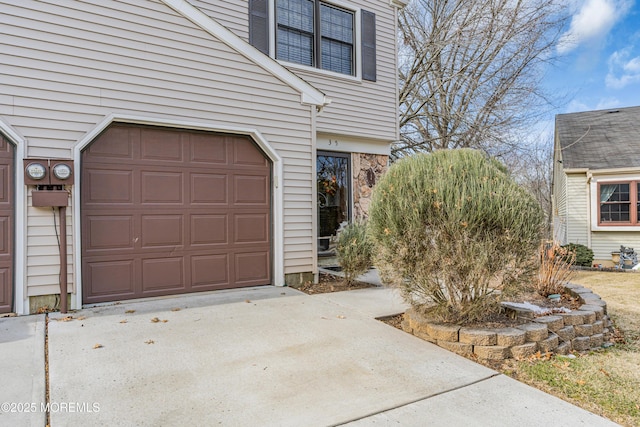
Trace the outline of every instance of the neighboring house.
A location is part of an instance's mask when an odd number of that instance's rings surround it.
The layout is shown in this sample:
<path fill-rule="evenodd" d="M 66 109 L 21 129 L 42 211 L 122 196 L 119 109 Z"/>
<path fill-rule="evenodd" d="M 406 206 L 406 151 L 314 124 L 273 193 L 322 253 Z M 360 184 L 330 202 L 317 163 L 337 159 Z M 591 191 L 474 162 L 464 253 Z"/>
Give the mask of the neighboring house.
<path fill-rule="evenodd" d="M 282 285 L 317 279 L 318 239 L 333 234 L 340 223 L 366 214 L 373 184 L 386 167 L 391 143 L 398 139 L 396 31 L 397 13 L 405 0 L 82 0 L 0 0 L 0 173 L 0 312 L 28 313 L 55 304 L 60 291 L 60 240 L 67 236 L 67 278 L 72 308 L 100 302 L 267 284 Z M 74 169 L 68 180 L 51 175 L 52 160 L 63 159 Z M 66 233 L 60 233 L 57 205 L 67 204 Z M 25 174 L 26 166 L 35 179 Z"/>
<path fill-rule="evenodd" d="M 640 155 L 640 107 L 624 108 L 557 115 L 555 130 L 553 187 L 553 216 L 555 237 L 563 244 L 574 243 L 586 245 L 594 251 L 594 263 L 612 267 L 612 252 L 619 252 L 621 244 L 640 251 Z"/>

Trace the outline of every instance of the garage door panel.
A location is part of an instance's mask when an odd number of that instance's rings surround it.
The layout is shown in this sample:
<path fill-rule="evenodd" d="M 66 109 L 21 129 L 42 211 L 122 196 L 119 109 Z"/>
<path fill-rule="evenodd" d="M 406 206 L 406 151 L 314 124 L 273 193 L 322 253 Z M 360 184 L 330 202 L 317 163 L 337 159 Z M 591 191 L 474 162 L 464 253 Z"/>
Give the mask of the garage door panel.
<path fill-rule="evenodd" d="M 133 202 L 133 172 L 124 170 L 98 170 L 90 170 L 86 175 L 84 191 L 85 204 L 125 203 L 129 204 Z"/>
<path fill-rule="evenodd" d="M 192 246 L 213 245 L 228 245 L 229 241 L 229 237 L 228 233 L 229 227 L 229 219 L 227 214 L 197 214 L 191 216 L 191 230 L 190 242 Z"/>
<path fill-rule="evenodd" d="M 184 265 L 184 257 L 163 257 L 161 258 L 142 259 L 142 289 L 144 293 L 156 291 L 179 290 L 185 288 Z"/>
<path fill-rule="evenodd" d="M 257 150 L 254 143 L 244 138 L 230 138 L 234 153 L 233 160 L 233 164 L 238 166 L 267 167 L 268 165 L 268 161 L 261 152 Z"/>
<path fill-rule="evenodd" d="M 191 257 L 192 285 L 194 289 L 211 286 L 221 286 L 229 284 L 229 256 L 226 254 L 218 254 L 216 255 L 207 255 L 195 256 Z"/>
<path fill-rule="evenodd" d="M 101 144 L 93 144 L 84 152 L 84 156 L 87 161 L 93 158 L 99 158 L 101 162 L 111 159 L 119 160 L 128 159 L 133 159 L 133 148 L 135 145 L 131 143 L 132 136 L 136 140 L 140 135 L 132 134 L 129 128 L 115 126 L 107 129 L 99 138 Z"/>
<path fill-rule="evenodd" d="M 10 311 L 12 304 L 12 282 L 11 269 L 7 267 L 8 268 L 0 268 L 0 313 Z"/>
<path fill-rule="evenodd" d="M 10 237 L 11 217 L 7 215 L 3 216 L 0 216 L 0 260 L 3 257 L 7 257 L 11 255 L 11 246 L 9 241 Z"/>
<path fill-rule="evenodd" d="M 267 205 L 269 201 L 269 181 L 267 176 L 241 175 L 234 175 L 234 205 Z"/>
<path fill-rule="evenodd" d="M 269 254 L 267 250 L 258 252 L 236 253 L 234 258 L 236 283 L 247 284 L 252 284 L 256 285 L 269 283 L 270 278 L 269 263 Z"/>
<path fill-rule="evenodd" d="M 269 216 L 265 213 L 257 213 L 253 214 L 234 214 L 234 243 L 250 243 L 252 244 L 267 243 L 269 234 Z"/>
<path fill-rule="evenodd" d="M 190 161 L 195 164 L 205 166 L 209 164 L 211 165 L 220 166 L 226 165 L 228 156 L 227 151 L 227 147 L 224 136 L 212 134 L 193 134 L 191 137 Z"/>
<path fill-rule="evenodd" d="M 173 162 L 183 162 L 183 150 L 182 133 L 175 131 L 148 129 L 142 129 L 140 146 L 141 144 L 140 156 L 142 160 L 157 160 Z"/>
<path fill-rule="evenodd" d="M 154 204 L 161 203 L 182 204 L 183 200 L 183 174 L 178 172 L 171 172 L 149 171 L 141 171 L 141 198 L 140 202 L 143 204 Z"/>
<path fill-rule="evenodd" d="M 88 297 L 94 296 L 95 302 L 107 300 L 114 297 L 123 298 L 129 295 L 135 295 L 134 264 L 133 260 L 126 259 L 124 260 L 98 261 L 86 263 L 83 269 L 83 283 L 89 286 L 89 290 Z"/>
<path fill-rule="evenodd" d="M 226 205 L 228 202 L 228 179 L 227 175 L 217 174 L 212 174 L 195 173 L 190 175 L 191 182 L 190 191 L 191 198 L 190 202 L 193 204 L 211 204 Z"/>
<path fill-rule="evenodd" d="M 250 138 L 242 136 L 118 124 L 119 131 L 110 135 L 126 135 L 127 152 L 132 154 L 133 158 L 116 162 L 111 154 L 103 157 L 96 154 L 101 151 L 111 153 L 114 149 L 98 149 L 106 132 L 90 144 L 91 155 L 83 151 L 81 168 L 83 188 L 81 202 L 83 242 L 82 253 L 85 303 L 267 284 L 271 283 L 271 247 L 270 164 Z M 119 274 L 124 277 L 124 260 L 130 263 L 125 284 L 108 286 L 105 278 Z M 122 146 L 110 140 L 109 145 L 116 148 L 119 155 L 124 153 Z M 125 194 L 119 190 L 122 186 L 130 190 Z M 93 280 L 99 281 L 97 286 L 92 285 Z"/>
<path fill-rule="evenodd" d="M 142 232 L 141 241 L 141 245 L 143 249 L 154 247 L 179 246 L 183 244 L 184 240 L 183 219 L 183 215 L 141 215 L 141 226 Z"/>
<path fill-rule="evenodd" d="M 11 169 L 9 165 L 4 165 L 0 164 L 0 204 L 11 204 L 10 192 L 8 186 L 10 181 L 9 177 L 11 172 Z"/>
<path fill-rule="evenodd" d="M 133 249 L 135 244 L 133 235 L 134 225 L 134 217 L 130 215 L 97 215 L 86 217 L 85 226 L 85 249 L 89 252 L 99 250 L 114 250 Z"/>

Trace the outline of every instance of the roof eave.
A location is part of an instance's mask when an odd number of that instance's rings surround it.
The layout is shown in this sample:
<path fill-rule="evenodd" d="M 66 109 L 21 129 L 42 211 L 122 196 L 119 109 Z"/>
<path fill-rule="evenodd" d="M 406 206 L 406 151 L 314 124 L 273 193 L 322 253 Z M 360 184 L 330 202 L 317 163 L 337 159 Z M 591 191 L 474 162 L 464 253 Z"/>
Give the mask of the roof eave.
<path fill-rule="evenodd" d="M 301 104 L 314 105 L 320 110 L 331 102 L 323 93 L 301 78 L 293 73 L 273 59 L 258 50 L 229 30 L 201 11 L 184 0 L 160 0 L 164 3 L 201 28 L 217 38 L 221 41 L 276 77 L 294 89 L 301 93 Z M 394 1 L 403 1 L 401 0 L 391 0 Z"/>

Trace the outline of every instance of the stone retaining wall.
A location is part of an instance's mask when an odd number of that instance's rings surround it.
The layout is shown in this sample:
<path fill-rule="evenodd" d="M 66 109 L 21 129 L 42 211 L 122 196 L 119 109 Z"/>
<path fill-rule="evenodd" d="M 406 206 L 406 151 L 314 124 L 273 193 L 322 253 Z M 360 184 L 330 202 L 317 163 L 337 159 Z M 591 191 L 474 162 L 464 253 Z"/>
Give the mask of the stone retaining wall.
<path fill-rule="evenodd" d="M 601 347 L 608 339 L 610 323 L 606 308 L 606 304 L 598 295 L 579 285 L 569 284 L 564 288 L 566 292 L 579 299 L 582 304 L 579 309 L 568 313 L 556 313 L 536 318 L 531 311 L 519 309 L 514 314 L 527 322 L 517 326 L 505 328 L 472 328 L 431 322 L 411 308 L 405 313 L 402 325 L 404 330 L 448 350 L 464 356 L 473 356 L 486 360 L 500 360 L 510 358 L 522 359 L 540 352 L 547 353 L 566 354 L 574 350 L 583 351 Z"/>

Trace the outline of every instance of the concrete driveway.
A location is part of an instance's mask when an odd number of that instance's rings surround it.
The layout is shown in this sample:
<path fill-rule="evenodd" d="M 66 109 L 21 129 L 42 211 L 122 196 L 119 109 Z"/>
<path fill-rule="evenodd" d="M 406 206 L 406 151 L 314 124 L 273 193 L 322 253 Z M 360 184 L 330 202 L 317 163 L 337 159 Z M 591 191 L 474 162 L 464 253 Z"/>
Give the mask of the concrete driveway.
<path fill-rule="evenodd" d="M 210 425 L 245 426 L 416 425 L 572 426 L 576 425 L 603 426 L 615 424 L 382 323 L 373 317 L 402 311 L 403 305 L 391 290 L 373 289 L 309 296 L 288 288 L 264 287 L 90 308 L 73 314 L 67 320 L 59 313 L 51 314 L 48 328 L 50 415 L 51 426 L 121 425 L 157 426 Z M 37 425 L 23 418 L 18 425 Z"/>

